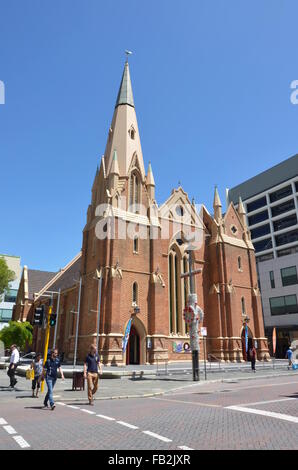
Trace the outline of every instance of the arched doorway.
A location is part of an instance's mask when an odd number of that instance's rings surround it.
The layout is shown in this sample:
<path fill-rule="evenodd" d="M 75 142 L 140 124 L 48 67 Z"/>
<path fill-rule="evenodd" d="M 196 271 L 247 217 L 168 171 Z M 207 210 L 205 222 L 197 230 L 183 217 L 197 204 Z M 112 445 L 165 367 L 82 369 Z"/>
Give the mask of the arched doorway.
<path fill-rule="evenodd" d="M 245 329 L 243 326 L 241 334 L 242 350 L 243 357 L 244 361 L 249 361 L 248 355 L 246 351 L 245 336 Z M 252 347 L 253 343 L 253 336 L 251 331 L 248 327 L 248 350 Z"/>
<path fill-rule="evenodd" d="M 131 327 L 129 339 L 127 346 L 126 359 L 126 365 L 131 364 L 135 365 L 140 364 L 140 337 L 134 325 L 131 326 Z"/>

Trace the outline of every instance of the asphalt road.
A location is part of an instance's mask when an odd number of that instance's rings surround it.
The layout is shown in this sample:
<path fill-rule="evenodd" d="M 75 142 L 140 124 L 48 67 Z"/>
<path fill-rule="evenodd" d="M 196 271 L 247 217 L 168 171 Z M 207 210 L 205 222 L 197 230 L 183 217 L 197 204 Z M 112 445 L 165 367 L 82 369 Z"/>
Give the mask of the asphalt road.
<path fill-rule="evenodd" d="M 88 406 L 86 399 L 69 401 L 57 397 L 55 411 L 42 408 L 42 399 L 33 399 L 27 394 L 7 390 L 2 384 L 0 390 L 0 449 L 22 450 L 39 449 L 89 449 L 132 450 L 147 449 L 151 450 L 210 449 L 298 449 L 298 376 L 296 374 L 272 378 L 256 378 L 248 381 L 228 380 L 223 383 L 188 384 L 185 388 L 154 397 L 117 400 L 97 400 L 93 407 Z"/>

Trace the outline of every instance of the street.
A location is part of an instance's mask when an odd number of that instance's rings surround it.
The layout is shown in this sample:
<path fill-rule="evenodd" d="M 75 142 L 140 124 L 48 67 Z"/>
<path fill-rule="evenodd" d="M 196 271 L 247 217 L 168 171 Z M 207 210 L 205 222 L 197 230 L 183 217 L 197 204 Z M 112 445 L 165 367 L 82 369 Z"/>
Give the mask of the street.
<path fill-rule="evenodd" d="M 89 407 L 87 398 L 80 391 L 80 397 L 75 400 L 73 392 L 68 395 L 61 388 L 61 381 L 55 390 L 56 402 L 56 410 L 43 409 L 43 394 L 39 399 L 31 398 L 30 382 L 18 377 L 17 391 L 10 391 L 6 388 L 7 378 L 4 371 L 0 371 L 0 449 L 18 450 L 45 449 L 83 449 L 138 450 L 142 449 L 157 450 L 220 449 L 297 449 L 298 435 L 298 374 L 292 373 L 270 377 L 252 377 L 248 380 L 241 380 L 237 377 L 215 382 L 182 384 L 182 389 L 176 381 L 174 390 L 166 389 L 161 395 L 124 399 L 104 399 L 96 400 L 93 407 Z M 102 388 L 113 388 L 116 380 L 103 380 L 100 384 Z M 161 380 L 155 380 L 156 390 L 163 390 L 163 384 Z M 137 389 L 145 382 L 139 381 L 132 384 L 133 388 Z M 127 378 L 117 383 L 124 386 Z"/>

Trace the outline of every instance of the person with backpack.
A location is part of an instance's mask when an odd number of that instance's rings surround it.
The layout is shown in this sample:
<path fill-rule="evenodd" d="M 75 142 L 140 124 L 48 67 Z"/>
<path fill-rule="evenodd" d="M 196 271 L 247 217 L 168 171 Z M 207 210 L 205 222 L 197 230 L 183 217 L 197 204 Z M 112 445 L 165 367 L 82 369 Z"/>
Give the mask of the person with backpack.
<path fill-rule="evenodd" d="M 40 387 L 40 383 L 42 378 L 43 372 L 43 362 L 41 358 L 41 354 L 39 352 L 35 357 L 30 366 L 33 371 L 34 369 L 34 377 L 32 380 L 32 395 L 33 399 L 34 397 L 38 398 L 38 395 Z M 35 390 L 36 388 L 36 395 L 34 394 Z"/>
<path fill-rule="evenodd" d="M 249 350 L 249 355 L 251 362 L 251 368 L 255 373 L 256 371 L 255 367 L 256 359 L 256 350 L 254 346 L 250 346 L 252 347 Z"/>

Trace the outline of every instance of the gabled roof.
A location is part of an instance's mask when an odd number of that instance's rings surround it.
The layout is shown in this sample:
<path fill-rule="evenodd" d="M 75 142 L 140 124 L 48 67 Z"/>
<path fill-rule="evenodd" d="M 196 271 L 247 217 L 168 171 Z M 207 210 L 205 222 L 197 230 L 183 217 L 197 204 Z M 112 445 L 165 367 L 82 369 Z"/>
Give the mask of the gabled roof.
<path fill-rule="evenodd" d="M 72 287 L 75 285 L 75 281 L 79 280 L 81 263 L 81 257 L 82 253 L 80 251 L 74 258 L 51 279 L 49 281 L 43 288 L 38 291 L 38 295 L 35 300 L 46 291 L 52 291 L 56 292 L 60 289 L 62 291 Z"/>
<path fill-rule="evenodd" d="M 38 270 L 28 269 L 28 295 L 29 299 L 33 299 L 34 297 L 34 293 L 36 293 L 40 291 L 49 281 L 55 277 L 57 273 L 53 272 L 49 272 L 43 271 Z"/>

